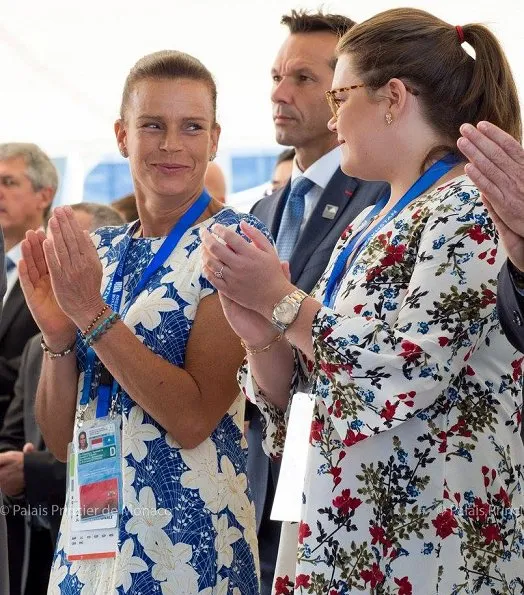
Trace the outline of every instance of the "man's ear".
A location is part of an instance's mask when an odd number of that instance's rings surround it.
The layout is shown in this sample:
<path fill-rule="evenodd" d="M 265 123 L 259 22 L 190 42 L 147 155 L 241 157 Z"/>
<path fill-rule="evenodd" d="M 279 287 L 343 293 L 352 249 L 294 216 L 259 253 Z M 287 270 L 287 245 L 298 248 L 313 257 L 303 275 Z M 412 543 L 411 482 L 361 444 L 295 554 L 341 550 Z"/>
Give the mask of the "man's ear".
<path fill-rule="evenodd" d="M 50 187 L 45 187 L 38 191 L 40 198 L 40 207 L 43 214 L 51 205 L 55 195 L 55 190 Z"/>

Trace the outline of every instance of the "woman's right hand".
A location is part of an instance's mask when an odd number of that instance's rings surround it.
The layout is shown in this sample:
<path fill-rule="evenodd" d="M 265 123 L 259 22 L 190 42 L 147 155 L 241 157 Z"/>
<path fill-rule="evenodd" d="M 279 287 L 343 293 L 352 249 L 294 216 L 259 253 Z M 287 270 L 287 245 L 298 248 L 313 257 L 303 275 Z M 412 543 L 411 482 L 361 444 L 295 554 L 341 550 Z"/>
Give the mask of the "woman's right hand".
<path fill-rule="evenodd" d="M 250 347 L 259 347 L 264 346 L 271 342 L 278 333 L 277 329 L 260 314 L 236 303 L 220 292 L 219 296 L 225 317 L 234 332 Z"/>
<path fill-rule="evenodd" d="M 219 296 L 224 313 L 233 331 L 250 347 L 260 348 L 270 343 L 278 335 L 278 329 L 262 315 L 255 311 L 240 305 L 223 294 L 219 291 Z M 282 262 L 281 266 L 284 273 L 289 280 L 290 277 L 289 266 L 287 262 Z"/>
<path fill-rule="evenodd" d="M 22 259 L 19 264 L 18 269 L 20 283 L 28 306 L 36 323 L 40 329 L 49 348 L 56 352 L 66 348 L 74 342 L 76 334 L 76 326 L 66 314 L 60 308 L 55 298 L 42 246 L 46 236 L 42 230 L 35 231 L 31 230 L 26 233 L 26 239 L 21 243 Z"/>

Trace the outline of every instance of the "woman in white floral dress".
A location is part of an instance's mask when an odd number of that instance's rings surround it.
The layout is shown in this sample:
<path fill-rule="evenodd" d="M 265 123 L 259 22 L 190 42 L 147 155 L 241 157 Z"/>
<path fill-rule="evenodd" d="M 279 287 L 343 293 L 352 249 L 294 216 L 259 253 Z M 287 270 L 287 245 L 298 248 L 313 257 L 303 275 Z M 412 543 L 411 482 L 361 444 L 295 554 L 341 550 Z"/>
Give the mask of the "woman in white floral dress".
<path fill-rule="evenodd" d="M 244 405 L 234 376 L 242 357 L 239 343 L 225 319 L 215 289 L 202 275 L 200 231 L 218 221 L 236 233 L 243 218 L 263 229 L 256 220 L 214 203 L 203 190 L 206 167 L 216 151 L 220 129 L 215 119 L 216 91 L 212 76 L 198 60 L 180 52 L 166 51 L 143 57 L 130 72 L 124 91 L 120 118 L 115 127 L 120 152 L 130 160 L 140 220 L 122 227 L 102 228 L 90 239 L 82 235 L 67 208 L 57 209 L 50 221 L 48 239 L 42 234 L 29 234 L 23 247 L 24 257 L 20 275 L 29 306 L 43 333 L 46 352 L 37 402 L 37 413 L 48 447 L 63 461 L 71 438 L 88 363 L 84 330 L 96 317 L 112 315 L 103 299 L 120 278 L 122 320 L 118 320 L 92 344 L 97 361 L 84 418 L 94 418 L 101 396 L 98 386 L 103 366 L 118 383 L 116 406 L 121 414 L 123 508 L 118 520 L 118 542 L 115 558 L 68 561 L 70 518 L 64 515 L 48 591 L 57 594 L 161 593 L 165 595 L 255 595 L 259 592 L 254 508 L 247 489 L 245 441 L 242 434 Z M 186 221 L 174 250 L 156 267 L 141 291 L 136 289 L 169 235 Z"/>
<path fill-rule="evenodd" d="M 389 181 L 392 193 L 354 221 L 340 239 L 327 270 L 311 296 L 300 295 L 284 276 L 273 248 L 257 230 L 242 226 L 252 245 L 219 225 L 212 229 L 228 246 L 206 233 L 204 239 L 204 271 L 219 291 L 228 320 L 247 346 L 248 358 L 240 373 L 241 386 L 267 418 L 265 449 L 272 457 L 282 454 L 290 397 L 296 390 L 309 391 L 314 397 L 300 524 L 284 526 L 274 584 L 274 595 L 297 593 L 338 595 L 361 592 L 402 595 L 524 594 L 523 470 L 524 450 L 519 434 L 521 419 L 521 358 L 502 335 L 495 308 L 497 274 L 504 260 L 495 229 L 473 184 L 464 173 L 464 158 L 456 149 L 460 124 L 487 118 L 521 141 L 520 111 L 513 79 L 496 38 L 482 25 L 452 26 L 423 11 L 396 8 L 352 28 L 341 40 L 332 91 L 327 94 L 334 114 L 329 125 L 341 141 L 343 171 L 367 179 Z M 474 47 L 476 60 L 464 51 L 464 40 Z M 224 265 L 224 279 L 213 278 L 212 271 Z"/>

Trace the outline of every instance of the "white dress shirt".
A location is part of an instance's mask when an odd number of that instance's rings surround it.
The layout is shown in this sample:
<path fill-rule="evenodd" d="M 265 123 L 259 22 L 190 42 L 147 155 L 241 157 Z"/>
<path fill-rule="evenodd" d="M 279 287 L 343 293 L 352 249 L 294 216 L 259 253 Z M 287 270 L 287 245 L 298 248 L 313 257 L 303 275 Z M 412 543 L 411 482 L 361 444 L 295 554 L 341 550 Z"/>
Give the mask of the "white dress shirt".
<path fill-rule="evenodd" d="M 297 163 L 296 156 L 293 162 L 291 181 L 294 181 L 297 177 L 302 176 L 306 177 L 316 184 L 305 196 L 305 204 L 304 215 L 300 230 L 300 234 L 302 232 L 317 203 L 333 175 L 336 171 L 340 164 L 341 150 L 339 145 L 312 164 L 306 171 L 302 172 Z"/>

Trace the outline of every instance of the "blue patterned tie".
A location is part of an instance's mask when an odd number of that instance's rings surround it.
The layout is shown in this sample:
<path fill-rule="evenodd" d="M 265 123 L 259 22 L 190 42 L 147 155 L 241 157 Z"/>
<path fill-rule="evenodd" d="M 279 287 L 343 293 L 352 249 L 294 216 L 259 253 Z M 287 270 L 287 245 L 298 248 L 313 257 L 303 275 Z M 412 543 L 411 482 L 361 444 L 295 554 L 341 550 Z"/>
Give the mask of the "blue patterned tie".
<path fill-rule="evenodd" d="M 6 274 L 13 270 L 16 266 L 15 262 L 8 256 L 6 254 L 5 259 L 5 266 Z"/>
<path fill-rule="evenodd" d="M 316 184 L 304 176 L 300 176 L 292 182 L 290 192 L 284 209 L 276 243 L 276 245 L 280 260 L 289 260 L 298 239 L 300 229 L 304 215 L 305 207 L 305 196 Z"/>

